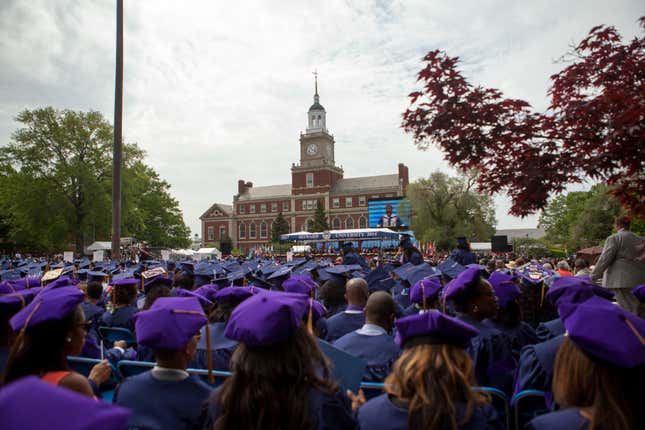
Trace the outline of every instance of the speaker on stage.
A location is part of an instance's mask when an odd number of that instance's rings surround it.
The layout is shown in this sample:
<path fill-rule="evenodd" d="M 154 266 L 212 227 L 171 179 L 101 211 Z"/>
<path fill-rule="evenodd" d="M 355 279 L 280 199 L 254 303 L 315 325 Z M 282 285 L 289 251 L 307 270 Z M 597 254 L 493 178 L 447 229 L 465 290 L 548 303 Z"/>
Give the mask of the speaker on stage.
<path fill-rule="evenodd" d="M 491 240 L 491 248 L 492 252 L 510 252 L 510 247 L 508 243 L 508 236 L 504 235 L 502 236 L 493 236 Z"/>

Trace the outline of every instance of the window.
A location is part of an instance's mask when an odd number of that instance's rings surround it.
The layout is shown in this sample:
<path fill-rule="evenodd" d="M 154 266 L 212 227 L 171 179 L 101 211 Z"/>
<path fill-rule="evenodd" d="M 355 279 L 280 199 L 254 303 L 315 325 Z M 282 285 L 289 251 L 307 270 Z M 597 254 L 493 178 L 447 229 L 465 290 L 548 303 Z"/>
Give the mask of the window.
<path fill-rule="evenodd" d="M 314 174 L 312 173 L 307 173 L 306 176 L 306 187 L 309 188 L 313 187 L 314 185 Z"/>
<path fill-rule="evenodd" d="M 262 238 L 266 238 L 267 236 L 267 226 L 266 222 L 262 222 L 260 225 L 260 237 Z"/>
<path fill-rule="evenodd" d="M 271 212 L 277 212 L 278 204 L 277 202 L 272 202 L 271 205 Z"/>
<path fill-rule="evenodd" d="M 371 198 L 375 199 L 379 198 L 379 195 L 372 195 Z"/>
<path fill-rule="evenodd" d="M 214 239 L 214 228 L 213 226 L 209 226 L 207 229 L 207 236 L 209 241 L 213 241 Z"/>
<path fill-rule="evenodd" d="M 340 219 L 336 217 L 336 218 L 333 219 L 332 226 L 334 230 L 339 230 L 341 227 L 341 223 Z"/>
<path fill-rule="evenodd" d="M 364 196 L 359 196 L 359 206 L 365 206 L 366 204 L 366 197 Z"/>
<path fill-rule="evenodd" d="M 245 224 L 241 223 L 239 226 L 239 235 L 240 239 L 245 239 L 246 235 L 246 228 Z"/>
<path fill-rule="evenodd" d="M 267 205 L 263 203 L 263 204 L 260 205 L 260 212 L 265 213 L 266 213 L 267 209 Z"/>
<path fill-rule="evenodd" d="M 249 238 L 251 239 L 255 239 L 257 235 L 256 232 L 256 227 L 255 223 L 251 223 L 249 227 Z"/>
<path fill-rule="evenodd" d="M 255 213 L 256 211 L 256 206 L 255 204 L 251 204 L 250 206 L 249 204 L 249 213 Z"/>
<path fill-rule="evenodd" d="M 219 231 L 219 239 L 221 240 L 225 238 L 226 236 L 226 228 L 222 226 L 220 226 Z"/>
<path fill-rule="evenodd" d="M 359 228 L 367 228 L 367 221 L 365 217 L 361 216 L 359 219 Z"/>
<path fill-rule="evenodd" d="M 283 212 L 288 212 L 289 210 L 289 201 L 284 201 L 282 205 L 282 208 Z"/>
<path fill-rule="evenodd" d="M 347 229 L 351 229 L 354 228 L 354 223 L 353 218 L 350 217 L 346 219 L 346 227 Z"/>
<path fill-rule="evenodd" d="M 340 199 L 338 198 L 334 198 L 332 202 L 333 209 L 334 208 L 339 208 L 340 206 Z"/>
<path fill-rule="evenodd" d="M 240 214 L 244 214 L 246 212 L 245 207 L 245 205 L 239 205 L 239 212 Z"/>
<path fill-rule="evenodd" d="M 346 197 L 345 202 L 345 206 L 349 208 L 353 207 L 352 206 L 352 197 Z"/>

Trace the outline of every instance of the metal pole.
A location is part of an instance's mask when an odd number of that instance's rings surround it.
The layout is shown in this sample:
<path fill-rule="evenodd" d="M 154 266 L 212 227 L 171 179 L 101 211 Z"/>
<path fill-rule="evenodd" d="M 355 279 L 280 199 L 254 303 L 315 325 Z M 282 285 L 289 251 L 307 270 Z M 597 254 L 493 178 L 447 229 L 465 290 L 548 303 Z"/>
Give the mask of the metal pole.
<path fill-rule="evenodd" d="M 122 116 L 123 94 L 123 0 L 117 0 L 116 54 L 115 85 L 114 124 L 113 163 L 112 176 L 113 185 L 112 190 L 112 239 L 111 250 L 113 259 L 120 259 L 121 214 L 121 188 L 122 182 L 121 178 L 122 158 Z"/>

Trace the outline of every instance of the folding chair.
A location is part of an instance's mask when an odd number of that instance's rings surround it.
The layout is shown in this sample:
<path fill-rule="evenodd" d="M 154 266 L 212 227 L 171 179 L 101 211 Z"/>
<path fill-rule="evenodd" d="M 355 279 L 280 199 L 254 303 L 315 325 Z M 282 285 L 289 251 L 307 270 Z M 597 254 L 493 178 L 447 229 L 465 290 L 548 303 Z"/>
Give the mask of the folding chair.
<path fill-rule="evenodd" d="M 126 360 L 122 360 L 118 362 L 118 371 L 123 379 L 132 376 L 145 372 L 153 368 L 157 364 L 154 362 L 147 362 Z"/>
<path fill-rule="evenodd" d="M 136 345 L 136 338 L 134 334 L 129 330 L 125 328 L 119 327 L 108 327 L 102 326 L 98 328 L 99 334 L 106 344 L 110 347 L 115 341 L 122 340 L 126 342 L 129 346 Z"/>
<path fill-rule="evenodd" d="M 500 416 L 504 420 L 506 428 L 510 430 L 510 409 L 508 397 L 504 392 L 496 388 L 483 386 L 479 386 L 472 389 L 483 391 L 491 395 L 492 400 L 492 404 L 495 409 Z"/>
<path fill-rule="evenodd" d="M 211 386 L 211 387 L 216 388 L 220 386 L 228 376 L 232 375 L 231 371 L 227 371 L 213 370 L 212 372 L 215 379 L 213 385 L 207 381 L 208 371 L 207 369 L 202 369 L 190 368 L 186 370 L 189 374 L 198 376 Z"/>
<path fill-rule="evenodd" d="M 545 393 L 544 391 L 530 389 L 517 392 L 511 400 L 511 405 L 513 412 L 515 429 L 519 430 L 523 429 L 526 423 L 536 416 L 550 412 L 546 402 Z"/>
<path fill-rule="evenodd" d="M 68 356 L 67 359 L 70 369 L 75 371 L 87 377 L 89 376 L 92 369 L 96 364 L 101 362 L 102 360 L 83 357 Z M 100 397 L 104 400 L 111 403 L 115 388 L 119 380 L 119 372 L 111 363 L 110 366 L 112 371 L 110 378 L 99 387 Z"/>

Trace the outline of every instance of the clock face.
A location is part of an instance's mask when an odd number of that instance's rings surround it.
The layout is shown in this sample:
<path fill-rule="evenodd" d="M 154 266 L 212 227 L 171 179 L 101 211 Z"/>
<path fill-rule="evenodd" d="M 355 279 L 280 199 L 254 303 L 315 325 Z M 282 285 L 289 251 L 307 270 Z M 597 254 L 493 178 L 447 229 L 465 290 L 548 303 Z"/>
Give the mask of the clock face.
<path fill-rule="evenodd" d="M 317 145 L 312 143 L 307 146 L 306 151 L 308 155 L 314 155 L 318 152 L 318 148 Z"/>

